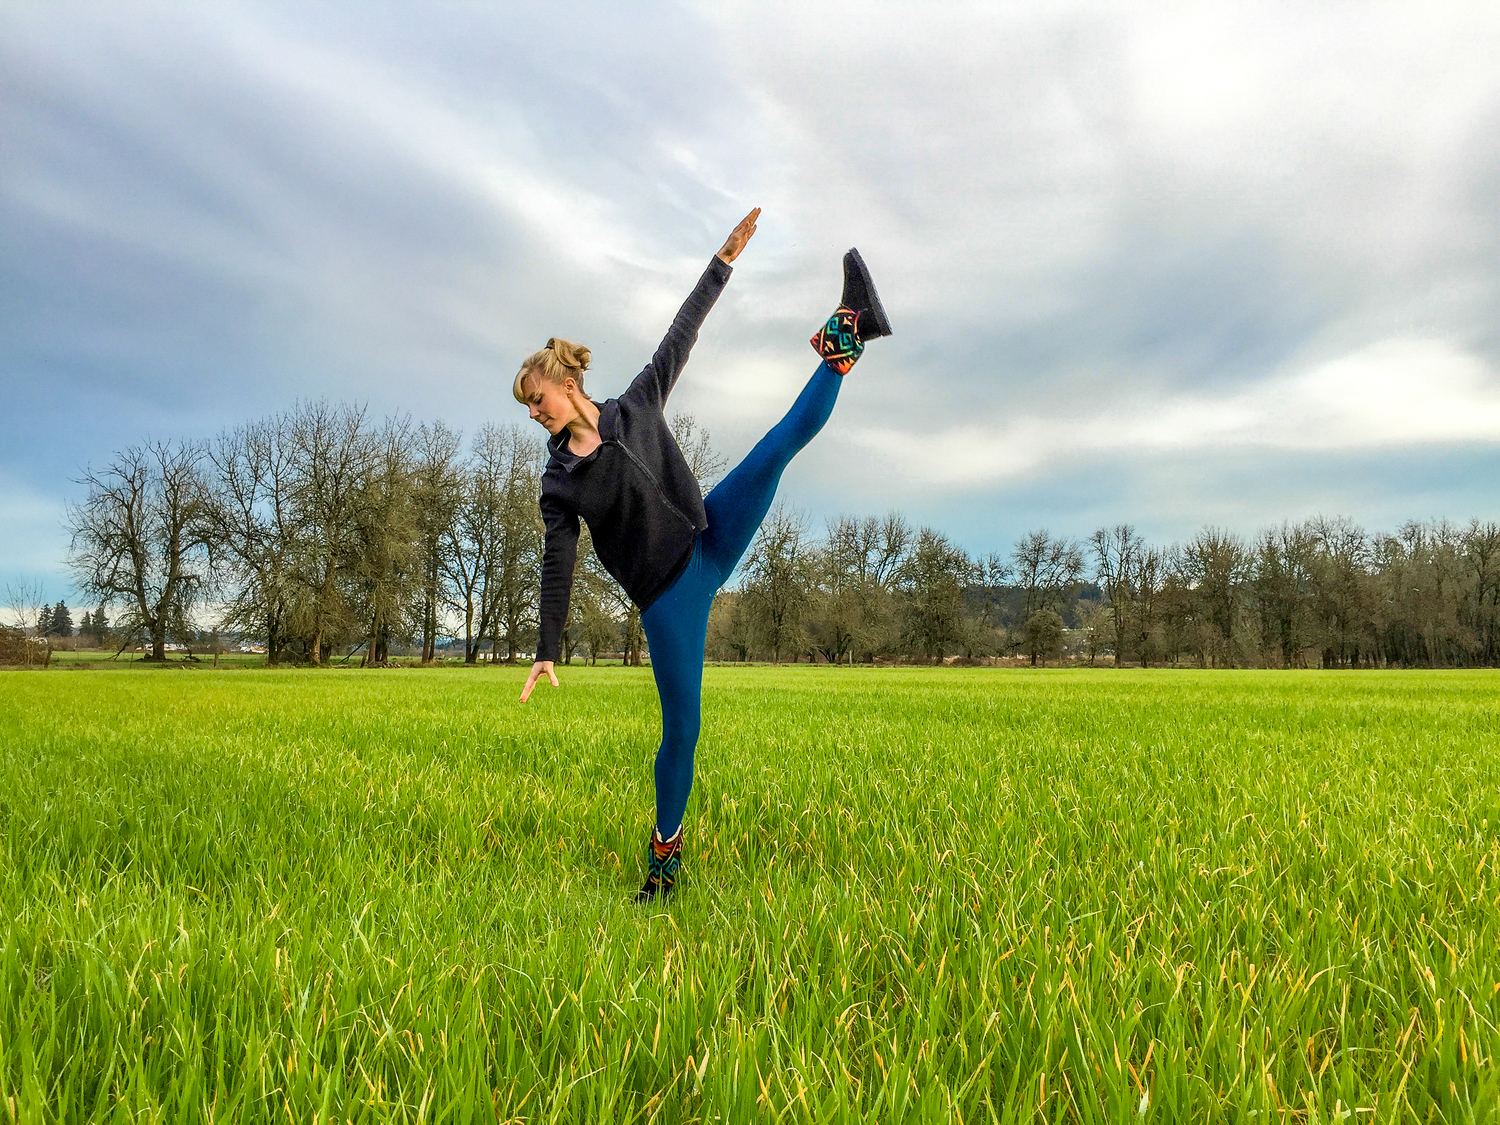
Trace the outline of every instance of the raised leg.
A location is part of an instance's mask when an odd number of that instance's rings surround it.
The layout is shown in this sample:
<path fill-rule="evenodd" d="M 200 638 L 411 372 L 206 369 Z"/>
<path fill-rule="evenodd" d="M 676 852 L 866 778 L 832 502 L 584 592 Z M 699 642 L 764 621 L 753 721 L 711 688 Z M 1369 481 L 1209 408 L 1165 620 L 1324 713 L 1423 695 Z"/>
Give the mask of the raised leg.
<path fill-rule="evenodd" d="M 796 454 L 821 430 L 831 413 L 843 378 L 826 364 L 821 363 L 786 415 L 761 439 L 751 451 L 704 499 L 709 525 L 700 538 L 705 561 L 718 571 L 720 584 L 727 581 L 752 540 L 773 501 L 782 472 Z"/>
<path fill-rule="evenodd" d="M 692 561 L 676 583 L 642 614 L 662 713 L 662 738 L 655 761 L 657 831 L 664 840 L 673 836 L 681 825 L 692 784 L 695 749 L 701 725 L 701 683 L 708 617 L 715 592 L 728 579 L 769 510 L 782 472 L 793 456 L 817 434 L 831 413 L 843 378 L 825 364 L 820 365 L 786 415 L 704 500 L 710 524 L 698 539 Z"/>

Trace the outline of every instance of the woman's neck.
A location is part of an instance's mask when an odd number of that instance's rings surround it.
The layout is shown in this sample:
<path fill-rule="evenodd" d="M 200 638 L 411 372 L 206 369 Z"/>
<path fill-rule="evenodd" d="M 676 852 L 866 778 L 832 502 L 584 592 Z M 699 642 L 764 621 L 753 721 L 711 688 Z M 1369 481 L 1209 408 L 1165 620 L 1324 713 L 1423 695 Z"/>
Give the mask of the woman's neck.
<path fill-rule="evenodd" d="M 599 408 L 590 400 L 585 397 L 576 402 L 577 413 L 574 418 L 565 425 L 570 434 L 568 448 L 575 456 L 586 456 L 599 446 L 601 440 L 598 430 Z"/>

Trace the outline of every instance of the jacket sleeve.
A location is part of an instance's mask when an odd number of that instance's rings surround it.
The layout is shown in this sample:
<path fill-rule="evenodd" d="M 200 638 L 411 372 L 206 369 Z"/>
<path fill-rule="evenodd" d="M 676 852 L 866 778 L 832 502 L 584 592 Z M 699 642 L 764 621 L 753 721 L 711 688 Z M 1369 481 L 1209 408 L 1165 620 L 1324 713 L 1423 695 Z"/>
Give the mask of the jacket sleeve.
<path fill-rule="evenodd" d="M 579 538 L 579 520 L 577 514 L 544 492 L 539 501 L 545 528 L 545 533 L 540 583 L 539 638 L 536 661 L 557 661 L 561 659 L 561 639 L 568 612 Z"/>
<path fill-rule="evenodd" d="M 621 397 L 661 409 L 687 361 L 701 326 L 728 281 L 733 268 L 715 255 L 692 292 L 682 306 L 650 362 Z"/>

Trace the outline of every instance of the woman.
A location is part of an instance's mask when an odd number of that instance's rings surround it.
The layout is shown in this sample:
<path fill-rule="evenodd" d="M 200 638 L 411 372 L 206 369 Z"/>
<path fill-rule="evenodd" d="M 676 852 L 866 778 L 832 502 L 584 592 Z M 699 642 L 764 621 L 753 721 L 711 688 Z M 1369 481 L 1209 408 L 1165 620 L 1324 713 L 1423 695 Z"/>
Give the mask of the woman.
<path fill-rule="evenodd" d="M 596 404 L 582 390 L 589 349 L 555 338 L 520 365 L 513 394 L 551 434 L 540 500 L 546 532 L 541 579 L 540 637 L 536 659 L 520 697 L 524 704 L 543 674 L 557 687 L 555 672 L 574 574 L 580 517 L 587 521 L 598 558 L 640 608 L 662 711 L 662 739 L 655 759 L 656 823 L 647 851 L 647 877 L 635 901 L 647 902 L 672 892 L 681 861 L 683 817 L 692 780 L 694 751 L 699 734 L 702 669 L 709 612 L 715 592 L 729 579 L 771 505 L 782 470 L 820 429 L 831 413 L 841 382 L 869 340 L 891 332 L 863 260 L 854 249 L 845 254 L 843 302 L 811 341 L 823 360 L 788 413 L 704 499 L 662 411 L 708 313 L 729 279 L 732 264 L 756 230 L 758 207 L 737 226 L 700 279 L 650 362 L 620 398 Z"/>

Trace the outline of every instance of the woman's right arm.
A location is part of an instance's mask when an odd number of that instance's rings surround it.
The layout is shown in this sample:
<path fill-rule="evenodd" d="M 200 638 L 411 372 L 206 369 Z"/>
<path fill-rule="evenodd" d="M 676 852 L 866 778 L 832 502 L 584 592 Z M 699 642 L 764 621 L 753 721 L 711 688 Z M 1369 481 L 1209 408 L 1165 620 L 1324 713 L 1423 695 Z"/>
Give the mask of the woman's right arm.
<path fill-rule="evenodd" d="M 526 701 L 539 677 L 545 672 L 555 687 L 558 683 L 551 666 L 561 657 L 561 639 L 568 612 L 579 537 L 578 515 L 544 494 L 541 499 L 541 511 L 546 529 L 540 583 L 539 639 L 535 663 L 521 696 L 521 703 Z"/>

